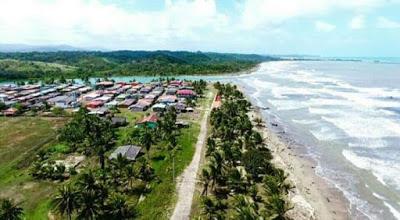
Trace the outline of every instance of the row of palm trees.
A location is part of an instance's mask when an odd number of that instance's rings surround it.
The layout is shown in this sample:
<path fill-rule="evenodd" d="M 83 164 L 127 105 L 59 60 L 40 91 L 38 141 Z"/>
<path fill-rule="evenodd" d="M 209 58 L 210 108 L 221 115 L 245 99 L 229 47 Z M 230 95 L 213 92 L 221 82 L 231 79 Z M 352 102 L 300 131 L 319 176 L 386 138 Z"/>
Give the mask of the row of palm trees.
<path fill-rule="evenodd" d="M 214 85 L 221 97 L 223 97 L 223 103 L 221 107 L 212 111 L 210 121 L 212 128 L 211 134 L 207 140 L 207 144 L 206 155 L 207 163 L 201 172 L 200 178 L 203 184 L 202 197 L 202 215 L 208 219 L 224 219 L 228 218 L 243 219 L 286 219 L 286 212 L 291 208 L 287 200 L 287 195 L 291 187 L 287 182 L 285 173 L 281 169 L 275 168 L 271 162 L 272 156 L 264 142 L 261 134 L 253 129 L 253 124 L 247 115 L 251 106 L 240 91 L 236 87 L 229 84 L 224 84 L 216 83 Z"/>

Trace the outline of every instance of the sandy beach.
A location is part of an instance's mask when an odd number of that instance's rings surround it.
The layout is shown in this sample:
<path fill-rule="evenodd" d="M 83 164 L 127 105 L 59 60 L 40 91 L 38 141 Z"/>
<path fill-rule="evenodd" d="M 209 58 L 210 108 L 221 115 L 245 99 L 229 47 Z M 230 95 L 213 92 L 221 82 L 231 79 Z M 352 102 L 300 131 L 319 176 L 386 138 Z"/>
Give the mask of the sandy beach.
<path fill-rule="evenodd" d="M 262 133 L 266 143 L 274 156 L 273 163 L 277 166 L 285 170 L 289 175 L 289 179 L 295 187 L 290 193 L 289 197 L 294 209 L 289 211 L 288 215 L 294 219 L 321 219 L 325 220 L 334 219 L 350 219 L 348 212 L 349 205 L 343 194 L 321 177 L 315 173 L 316 163 L 311 158 L 307 158 L 296 152 L 288 141 L 284 137 L 280 137 L 269 128 L 268 129 L 269 123 L 268 121 L 261 127 L 256 127 L 257 130 Z M 254 108 L 250 113 L 250 118 L 263 118 L 260 113 L 260 109 Z"/>

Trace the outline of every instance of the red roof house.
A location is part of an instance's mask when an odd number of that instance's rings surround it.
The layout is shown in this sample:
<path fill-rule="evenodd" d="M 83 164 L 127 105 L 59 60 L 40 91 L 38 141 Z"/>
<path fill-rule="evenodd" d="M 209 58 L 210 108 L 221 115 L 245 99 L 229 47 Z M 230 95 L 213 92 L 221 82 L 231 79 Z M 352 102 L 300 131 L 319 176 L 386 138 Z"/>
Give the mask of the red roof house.
<path fill-rule="evenodd" d="M 178 90 L 177 92 L 177 96 L 180 97 L 195 97 L 196 95 L 196 94 L 193 90 L 185 89 L 181 89 L 183 90 Z"/>

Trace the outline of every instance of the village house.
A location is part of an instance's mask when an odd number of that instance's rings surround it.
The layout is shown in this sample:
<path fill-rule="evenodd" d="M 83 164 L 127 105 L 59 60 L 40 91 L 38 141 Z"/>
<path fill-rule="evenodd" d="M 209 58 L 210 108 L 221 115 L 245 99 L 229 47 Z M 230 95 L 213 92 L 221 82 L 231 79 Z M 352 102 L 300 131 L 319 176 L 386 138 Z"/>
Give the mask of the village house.
<path fill-rule="evenodd" d="M 157 101 L 160 103 L 169 104 L 177 102 L 177 97 L 174 95 L 164 95 L 160 97 L 159 97 Z"/>
<path fill-rule="evenodd" d="M 128 109 L 132 111 L 146 111 L 151 105 L 151 103 L 143 99 L 139 99 L 136 104 L 130 106 Z"/>
<path fill-rule="evenodd" d="M 7 109 L 2 111 L 2 114 L 5 116 L 10 116 L 8 117 L 15 116 L 16 116 L 18 112 L 19 111 L 15 108 L 9 108 Z"/>
<path fill-rule="evenodd" d="M 52 105 L 52 106 L 65 109 L 66 108 L 73 108 L 78 107 L 78 103 L 76 98 L 72 96 L 57 96 L 52 98 L 51 98 L 47 100 L 48 104 Z"/>
<path fill-rule="evenodd" d="M 196 97 L 196 93 L 192 90 L 186 89 L 182 89 L 177 91 L 177 95 L 178 97 L 187 98 L 194 98 Z"/>
<path fill-rule="evenodd" d="M 156 128 L 158 125 L 159 117 L 154 113 L 151 114 L 143 118 L 136 123 L 137 126 L 140 127 L 145 126 L 149 128 Z"/>
<path fill-rule="evenodd" d="M 164 112 L 166 110 L 167 106 L 167 105 L 162 103 L 159 103 L 155 104 L 152 108 L 152 110 L 155 112 Z"/>
<path fill-rule="evenodd" d="M 127 99 L 125 100 L 121 102 L 120 102 L 118 106 L 123 108 L 127 108 L 132 105 L 136 103 L 137 101 L 137 99 Z"/>
<path fill-rule="evenodd" d="M 109 157 L 110 160 L 115 159 L 120 155 L 131 161 L 134 161 L 140 153 L 141 151 L 141 147 L 134 145 L 127 145 L 125 146 L 121 146 L 116 149 Z"/>

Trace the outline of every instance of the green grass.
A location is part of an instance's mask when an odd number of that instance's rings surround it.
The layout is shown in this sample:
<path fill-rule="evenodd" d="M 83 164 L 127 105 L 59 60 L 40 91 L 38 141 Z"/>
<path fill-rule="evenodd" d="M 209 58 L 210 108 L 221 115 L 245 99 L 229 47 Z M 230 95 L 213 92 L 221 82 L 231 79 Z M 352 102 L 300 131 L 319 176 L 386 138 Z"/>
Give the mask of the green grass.
<path fill-rule="evenodd" d="M 168 219 L 176 199 L 175 194 L 176 183 L 173 178 L 173 171 L 172 160 L 169 156 L 169 153 L 161 147 L 157 149 L 154 148 L 151 152 L 153 156 L 152 165 L 155 170 L 155 173 L 159 181 L 152 183 L 152 191 L 147 195 L 145 200 L 138 205 L 140 215 L 140 219 Z M 195 150 L 195 146 L 200 129 L 199 123 L 194 123 L 188 128 L 181 129 L 181 134 L 178 140 L 180 148 L 176 153 L 175 158 L 175 177 L 179 176 L 191 161 Z M 154 155 L 160 155 L 164 156 L 164 159 L 158 160 L 154 159 Z"/>
<path fill-rule="evenodd" d="M 176 202 L 176 182 L 173 178 L 172 160 L 170 159 L 167 151 L 160 147 L 157 149 L 153 149 L 151 152 L 153 156 L 157 151 L 157 156 L 162 155 L 166 158 L 162 160 L 153 160 L 152 165 L 159 180 L 159 183 L 153 183 L 151 193 L 149 193 L 144 201 L 139 204 L 138 208 L 140 215 L 140 219 L 168 219 L 172 213 Z M 205 109 L 209 107 L 212 101 L 214 91 L 205 91 L 205 97 L 198 100 L 198 107 L 202 110 L 197 110 L 193 113 L 187 113 L 178 115 L 178 120 L 185 120 L 190 122 L 190 127 L 182 129 L 178 141 L 180 148 L 176 153 L 175 160 L 175 178 L 179 176 L 190 163 L 195 151 L 195 146 L 200 130 L 200 123 Z"/>
<path fill-rule="evenodd" d="M 5 197 L 14 199 L 19 202 L 21 202 L 26 214 L 26 219 L 47 219 L 48 207 L 42 205 L 53 191 L 55 184 L 51 182 L 33 180 L 29 174 L 29 166 L 33 160 L 38 150 L 46 146 L 50 146 L 55 144 L 56 134 L 56 129 L 64 123 L 66 119 L 33 117 L 24 117 L 8 118 L 0 117 L 0 197 Z"/>

